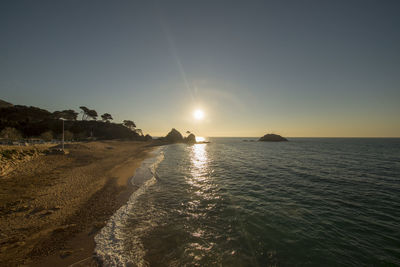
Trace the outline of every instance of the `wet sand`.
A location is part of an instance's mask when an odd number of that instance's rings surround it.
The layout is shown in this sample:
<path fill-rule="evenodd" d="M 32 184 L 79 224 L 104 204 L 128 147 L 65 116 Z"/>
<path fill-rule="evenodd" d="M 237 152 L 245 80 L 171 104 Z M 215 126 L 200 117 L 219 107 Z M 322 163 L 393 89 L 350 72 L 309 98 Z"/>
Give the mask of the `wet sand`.
<path fill-rule="evenodd" d="M 135 188 L 128 185 L 128 181 L 133 175 L 135 170 L 149 154 L 153 147 L 150 142 L 102 141 L 97 142 L 70 144 L 65 147 L 70 153 L 66 155 L 44 155 L 36 157 L 29 161 L 19 165 L 15 170 L 0 178 L 0 266 L 14 266 L 18 265 L 45 266 L 96 266 L 96 262 L 92 258 L 94 247 L 94 236 L 102 228 L 113 213 L 125 203 Z"/>

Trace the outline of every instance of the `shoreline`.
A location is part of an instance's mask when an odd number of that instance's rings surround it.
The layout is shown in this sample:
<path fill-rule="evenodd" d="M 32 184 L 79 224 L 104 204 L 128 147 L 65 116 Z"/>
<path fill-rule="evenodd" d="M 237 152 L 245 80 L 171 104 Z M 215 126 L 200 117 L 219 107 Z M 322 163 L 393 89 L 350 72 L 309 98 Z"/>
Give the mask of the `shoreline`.
<path fill-rule="evenodd" d="M 128 200 L 110 217 L 106 224 L 96 235 L 94 239 L 96 245 L 94 254 L 97 261 L 101 263 L 102 266 L 124 266 L 127 264 L 123 260 L 126 251 L 121 250 L 121 246 L 125 241 L 125 234 L 119 225 L 126 225 L 132 210 L 138 208 L 137 203 L 138 198 L 145 193 L 149 187 L 157 183 L 157 176 L 155 173 L 159 163 L 163 161 L 164 157 L 163 151 L 160 146 L 158 149 L 152 151 L 151 156 L 142 161 L 141 166 L 136 171 L 130 182 L 138 189 L 131 193 Z"/>
<path fill-rule="evenodd" d="M 151 152 L 157 146 L 152 142 L 106 141 L 96 141 L 98 142 L 70 144 L 66 148 L 71 152 L 67 155 L 44 155 L 36 158 L 18 167 L 15 171 L 0 178 L 0 205 L 1 209 L 0 230 L 1 239 L 0 264 L 10 266 L 22 265 L 37 266 L 98 266 L 92 255 L 95 247 L 94 236 L 102 229 L 113 214 L 126 203 L 131 195 L 138 187 L 130 184 L 129 181 L 143 160 L 151 156 Z"/>

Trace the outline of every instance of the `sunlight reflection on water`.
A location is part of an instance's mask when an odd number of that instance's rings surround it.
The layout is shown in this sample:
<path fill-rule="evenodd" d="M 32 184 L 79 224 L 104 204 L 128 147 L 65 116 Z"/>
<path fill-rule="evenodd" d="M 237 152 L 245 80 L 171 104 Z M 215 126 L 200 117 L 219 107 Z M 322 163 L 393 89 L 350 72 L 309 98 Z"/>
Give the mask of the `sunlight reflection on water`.
<path fill-rule="evenodd" d="M 395 219 L 400 217 L 398 204 L 400 200 L 397 193 L 398 183 L 400 141 L 396 140 L 320 139 L 295 139 L 288 143 L 251 143 L 236 139 L 213 139 L 211 143 L 189 145 L 179 144 L 166 147 L 164 159 L 157 170 L 159 178 L 135 203 L 123 232 L 123 243 L 118 243 L 122 251 L 121 257 L 127 258 L 137 265 L 143 260 L 154 266 L 277 266 L 309 265 L 313 266 L 394 265 L 399 267 L 398 246 L 392 241 L 400 223 Z M 137 246 L 138 237 L 143 246 Z"/>
<path fill-rule="evenodd" d="M 199 197 L 204 200 L 216 199 L 220 197 L 218 197 L 215 192 L 215 185 L 211 178 L 210 162 L 210 158 L 207 151 L 207 144 L 195 144 L 190 147 L 191 162 L 190 171 L 190 177 L 187 177 L 186 181 L 191 187 L 191 192 Z"/>
<path fill-rule="evenodd" d="M 204 182 L 207 178 L 205 174 L 207 172 L 208 164 L 208 157 L 206 149 L 206 144 L 193 144 L 195 145 L 191 146 L 192 151 L 191 160 L 192 165 L 191 168 L 191 174 L 193 179 L 192 184 L 193 185 L 202 186 L 200 185 L 202 184 L 198 182 Z"/>

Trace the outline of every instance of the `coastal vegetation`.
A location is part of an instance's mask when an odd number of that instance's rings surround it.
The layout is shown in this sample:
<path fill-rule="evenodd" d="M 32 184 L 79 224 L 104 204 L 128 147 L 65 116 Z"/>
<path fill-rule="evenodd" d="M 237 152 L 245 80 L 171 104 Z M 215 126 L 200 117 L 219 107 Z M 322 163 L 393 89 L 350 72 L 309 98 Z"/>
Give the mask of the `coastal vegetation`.
<path fill-rule="evenodd" d="M 102 120 L 105 122 L 109 122 L 114 119 L 112 117 L 109 113 L 103 113 L 105 114 L 101 115 Z"/>
<path fill-rule="evenodd" d="M 0 108 L 7 107 L 9 107 L 14 106 L 10 103 L 5 101 L 0 99 Z"/>
<path fill-rule="evenodd" d="M 63 129 L 63 124 L 60 120 L 64 120 L 64 135 L 66 140 L 78 140 L 101 139 L 105 140 L 116 139 L 121 139 L 143 141 L 152 139 L 150 135 L 144 135 L 141 129 L 136 129 L 136 124 L 131 120 L 126 120 L 122 123 L 115 123 L 111 122 L 113 119 L 112 115 L 108 113 L 101 114 L 101 120 L 97 120 L 98 114 L 96 110 L 81 106 L 81 120 L 78 120 L 79 113 L 71 109 L 51 112 L 37 107 L 10 104 L 1 100 L 0 113 L 0 138 L 11 140 L 38 138 L 48 141 L 61 137 Z"/>
<path fill-rule="evenodd" d="M 80 108 L 82 111 L 82 120 L 86 120 L 90 118 L 94 120 L 96 120 L 96 119 L 98 115 L 96 111 L 91 109 L 86 108 L 88 107 L 82 106 Z"/>
<path fill-rule="evenodd" d="M 19 131 L 14 128 L 9 127 L 5 127 L 5 128 L 1 130 L 0 134 L 0 138 L 2 138 L 10 140 L 16 140 L 21 139 L 22 136 L 21 135 Z"/>
<path fill-rule="evenodd" d="M 11 172 L 17 168 L 23 166 L 22 164 L 24 164 L 41 155 L 44 155 L 48 151 L 49 145 L 43 145 L 41 146 L 32 146 L 28 147 L 16 146 L 11 146 L 11 148 L 3 146 L 0 146 L 0 178 L 7 174 Z"/>

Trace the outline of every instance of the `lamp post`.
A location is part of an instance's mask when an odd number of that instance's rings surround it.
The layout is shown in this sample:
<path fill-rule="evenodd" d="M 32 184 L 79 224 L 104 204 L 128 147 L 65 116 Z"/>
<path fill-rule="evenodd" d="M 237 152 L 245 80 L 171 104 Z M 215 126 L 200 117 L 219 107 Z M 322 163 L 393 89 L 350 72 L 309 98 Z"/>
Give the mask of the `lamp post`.
<path fill-rule="evenodd" d="M 64 153 L 64 139 L 65 135 L 64 134 L 64 120 L 66 119 L 60 118 L 62 121 L 62 150 Z"/>

